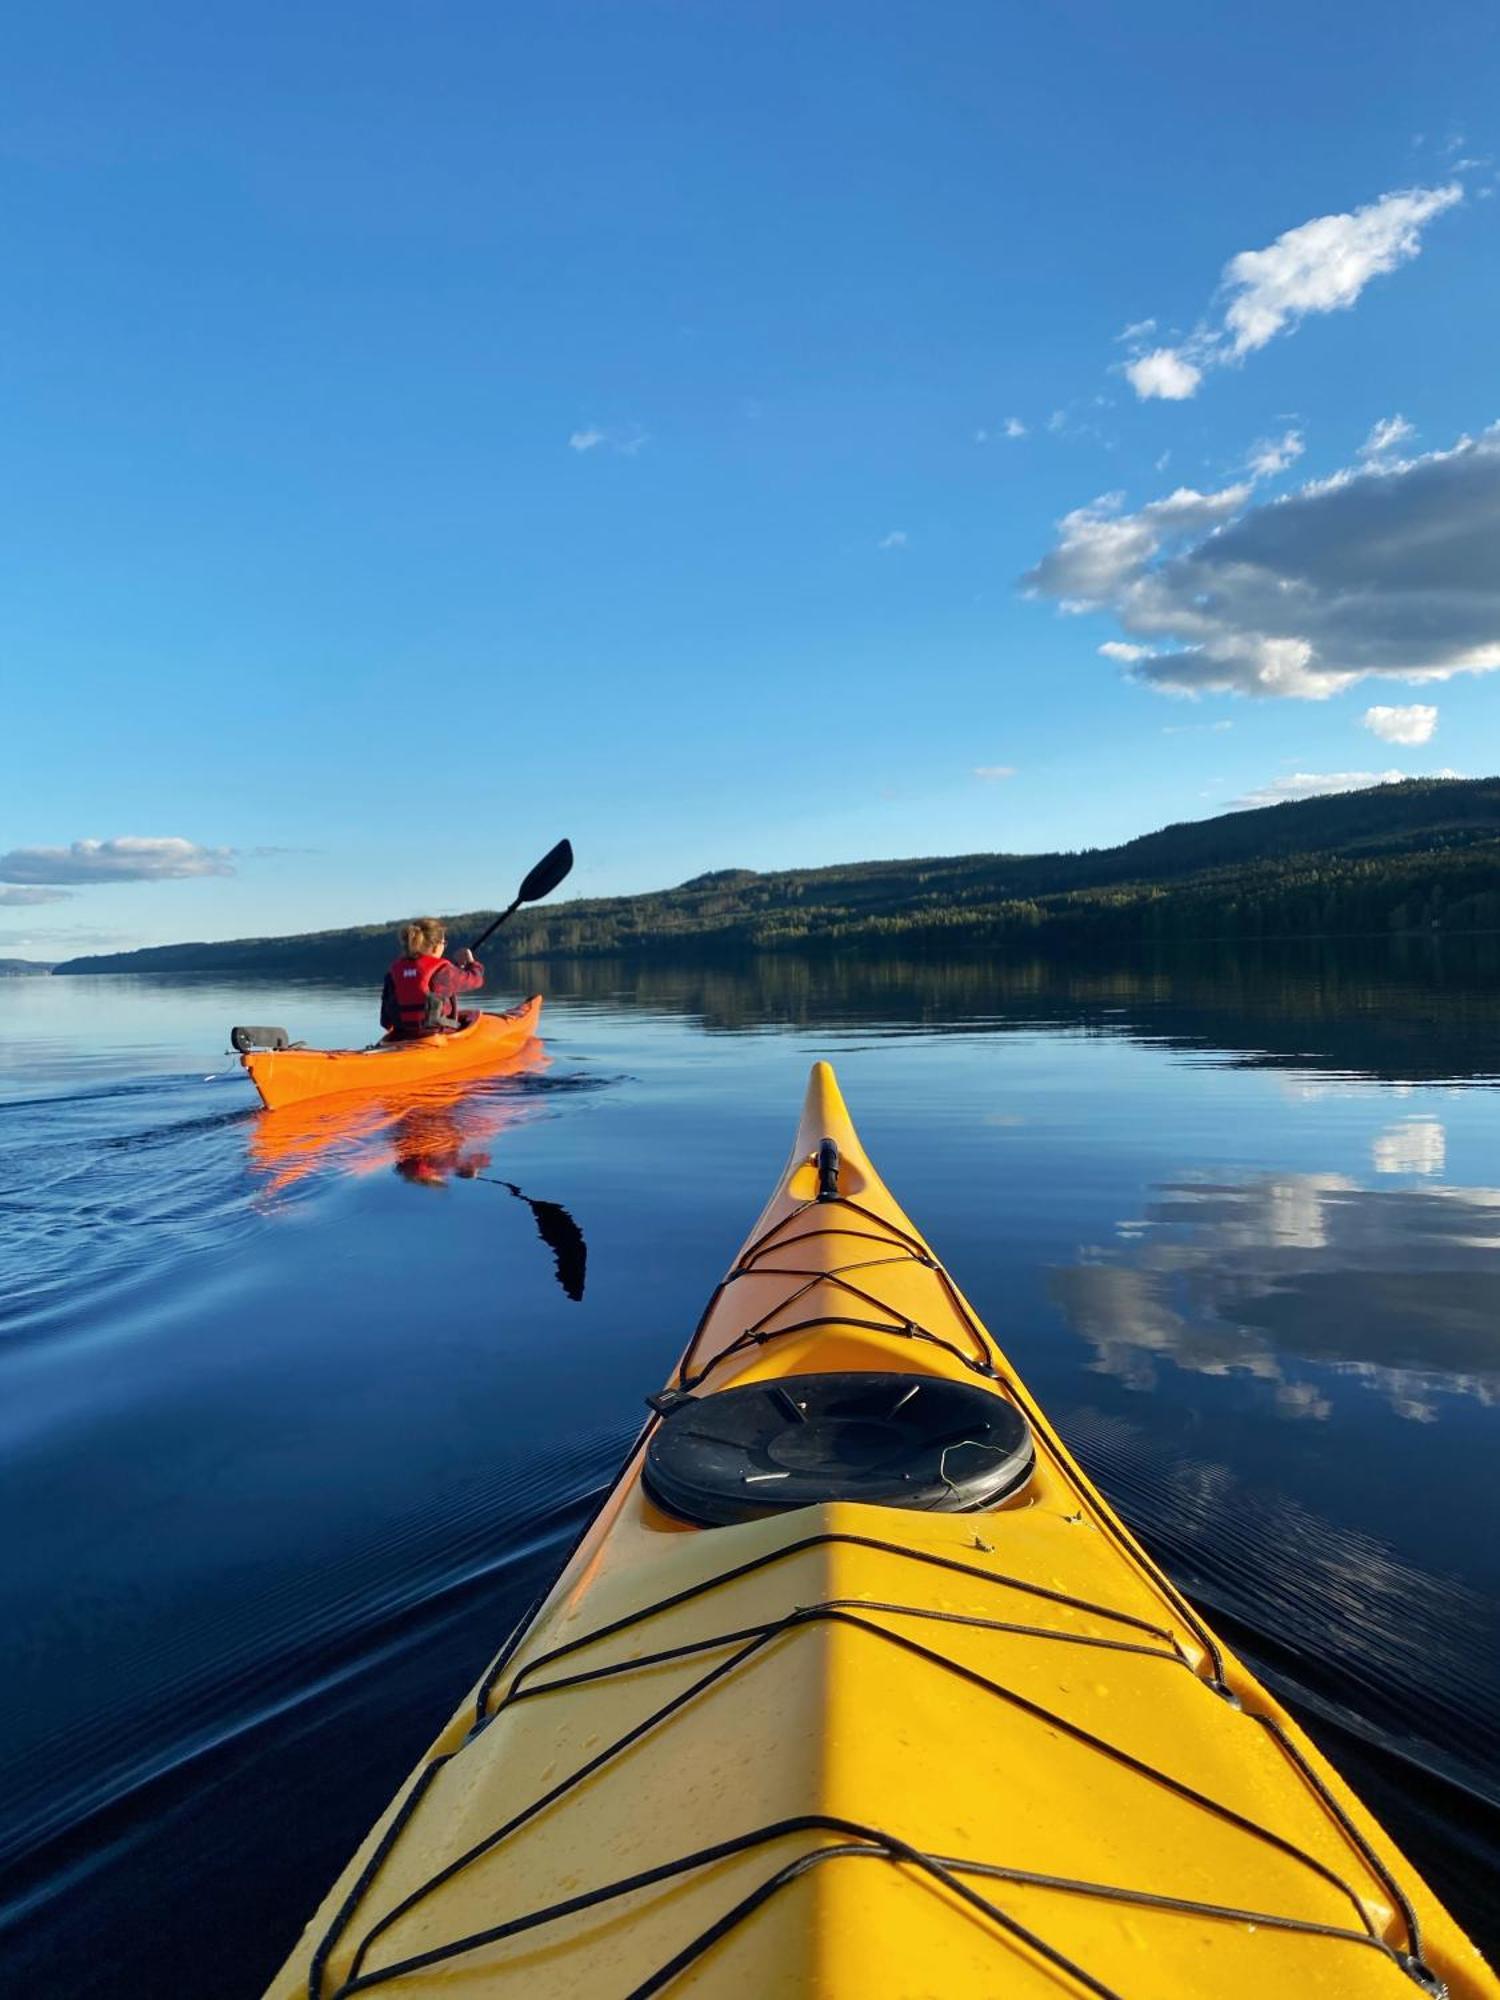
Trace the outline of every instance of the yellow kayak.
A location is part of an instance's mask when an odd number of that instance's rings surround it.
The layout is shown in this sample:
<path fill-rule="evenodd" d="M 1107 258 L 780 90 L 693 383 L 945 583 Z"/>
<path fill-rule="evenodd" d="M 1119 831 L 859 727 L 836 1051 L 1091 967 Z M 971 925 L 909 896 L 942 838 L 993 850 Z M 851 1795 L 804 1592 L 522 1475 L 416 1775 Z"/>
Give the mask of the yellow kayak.
<path fill-rule="evenodd" d="M 277 2000 L 347 1996 L 633 2000 L 660 1993 L 706 2000 L 1038 2000 L 1059 1994 L 1135 2000 L 1500 1994 L 1500 1985 L 1436 1897 L 1300 1729 L 1152 1564 L 1088 1481 L 862 1151 L 829 1066 L 816 1065 L 788 1170 L 702 1320 L 620 1479 L 550 1594 L 472 1692 L 335 1885 L 271 1990 Z"/>

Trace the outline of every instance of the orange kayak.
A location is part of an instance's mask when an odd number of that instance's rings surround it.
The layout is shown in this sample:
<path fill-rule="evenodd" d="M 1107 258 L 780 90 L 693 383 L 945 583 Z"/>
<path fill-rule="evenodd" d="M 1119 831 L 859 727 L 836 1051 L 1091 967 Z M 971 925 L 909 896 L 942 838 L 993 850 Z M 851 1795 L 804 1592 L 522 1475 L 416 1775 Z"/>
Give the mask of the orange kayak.
<path fill-rule="evenodd" d="M 466 1028 L 417 1040 L 385 1041 L 364 1049 L 320 1051 L 298 1048 L 256 1049 L 240 1057 L 266 1108 L 273 1110 L 312 1099 L 343 1093 L 415 1088 L 459 1074 L 482 1072 L 508 1060 L 536 1035 L 542 1004 L 541 996 L 533 995 L 519 1006 L 500 1014 L 482 1013 Z"/>

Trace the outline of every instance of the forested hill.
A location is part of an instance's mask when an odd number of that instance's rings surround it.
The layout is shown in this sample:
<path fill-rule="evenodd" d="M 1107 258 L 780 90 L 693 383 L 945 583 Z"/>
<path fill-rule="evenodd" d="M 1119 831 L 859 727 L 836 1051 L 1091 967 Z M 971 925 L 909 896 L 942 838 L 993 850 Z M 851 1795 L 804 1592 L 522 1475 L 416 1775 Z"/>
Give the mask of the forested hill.
<path fill-rule="evenodd" d="M 785 950 L 861 940 L 928 941 L 961 948 L 1023 936 L 1033 945 L 1188 939 L 1365 934 L 1411 930 L 1500 928 L 1500 779 L 1419 780 L 1173 825 L 1115 848 L 1055 854 L 996 854 L 867 863 L 765 874 L 725 869 L 640 897 L 572 901 L 522 912 L 498 935 L 492 957 L 535 958 L 650 951 Z M 217 971 L 372 977 L 392 956 L 393 919 L 387 923 L 333 932 L 173 946 L 67 961 L 60 973 Z M 449 913 L 454 942 L 483 929 L 493 912 Z"/>

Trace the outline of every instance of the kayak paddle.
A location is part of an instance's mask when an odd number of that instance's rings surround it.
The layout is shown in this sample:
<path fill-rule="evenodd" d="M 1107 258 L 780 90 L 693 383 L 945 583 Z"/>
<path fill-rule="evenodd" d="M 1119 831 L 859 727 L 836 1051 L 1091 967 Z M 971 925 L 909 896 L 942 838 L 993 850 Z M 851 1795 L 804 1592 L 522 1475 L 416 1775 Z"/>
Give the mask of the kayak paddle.
<path fill-rule="evenodd" d="M 541 900 L 551 893 L 569 874 L 574 864 L 574 856 L 570 841 L 565 838 L 557 843 L 533 868 L 524 879 L 513 902 L 472 942 L 468 949 L 477 955 L 479 947 L 524 904 Z"/>

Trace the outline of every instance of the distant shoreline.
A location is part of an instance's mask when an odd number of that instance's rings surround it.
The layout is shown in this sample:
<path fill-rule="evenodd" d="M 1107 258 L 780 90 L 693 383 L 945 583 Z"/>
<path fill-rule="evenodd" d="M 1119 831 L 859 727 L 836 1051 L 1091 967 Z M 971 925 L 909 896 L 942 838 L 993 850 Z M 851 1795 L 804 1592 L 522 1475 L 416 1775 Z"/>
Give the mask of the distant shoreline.
<path fill-rule="evenodd" d="M 1419 780 L 1277 805 L 1164 828 L 1111 849 L 1037 855 L 987 854 L 874 862 L 770 874 L 725 869 L 640 897 L 582 900 L 525 910 L 497 939 L 491 962 L 680 956 L 708 959 L 891 946 L 916 951 L 1063 953 L 1100 947 L 1477 934 L 1500 931 L 1500 779 Z M 163 946 L 62 961 L 53 974 L 237 972 L 376 979 L 392 955 L 394 921 L 336 931 Z M 493 911 L 448 913 L 454 940 L 482 931 Z"/>

